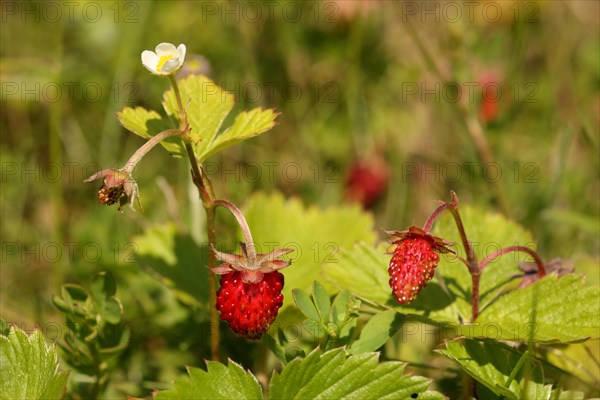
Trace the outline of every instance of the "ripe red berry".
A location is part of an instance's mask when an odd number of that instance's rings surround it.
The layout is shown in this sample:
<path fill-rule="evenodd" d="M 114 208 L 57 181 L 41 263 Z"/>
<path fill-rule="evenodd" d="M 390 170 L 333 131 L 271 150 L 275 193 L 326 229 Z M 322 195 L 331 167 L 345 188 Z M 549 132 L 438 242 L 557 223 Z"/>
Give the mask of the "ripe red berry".
<path fill-rule="evenodd" d="M 217 259 L 224 261 L 224 263 L 211 269 L 215 273 L 221 275 L 221 286 L 217 294 L 216 308 L 220 311 L 221 320 L 227 321 L 234 332 L 248 339 L 257 340 L 266 332 L 275 319 L 279 309 L 283 303 L 282 291 L 284 284 L 284 276 L 278 270 L 285 268 L 291 263 L 278 258 L 292 251 L 291 249 L 277 249 L 268 254 L 256 254 L 253 245 L 247 247 L 245 243 L 241 243 L 241 255 L 223 253 L 211 248 Z"/>
<path fill-rule="evenodd" d="M 430 241 L 422 238 L 407 238 L 402 240 L 398 245 L 390 262 L 389 270 L 390 278 L 389 282 L 393 292 L 394 296 L 400 304 L 407 304 L 413 301 L 422 289 L 433 278 L 434 270 L 437 265 L 439 260 L 439 255 L 435 252 Z"/>
<path fill-rule="evenodd" d="M 284 284 L 284 275 L 277 271 L 264 274 L 261 280 L 255 283 L 246 283 L 242 278 L 242 272 L 235 271 L 222 275 L 220 280 L 221 286 L 217 294 L 217 308 L 220 312 L 221 320 L 227 321 L 234 332 L 248 339 L 259 339 L 268 329 L 275 319 L 279 309 L 283 303 L 283 296 L 281 292 Z"/>
<path fill-rule="evenodd" d="M 374 157 L 367 162 L 355 162 L 350 168 L 346 185 L 345 196 L 347 200 L 359 203 L 363 205 L 363 207 L 368 208 L 374 205 L 377 200 L 383 196 L 387 188 L 388 182 L 388 167 L 384 160 L 379 158 Z"/>
<path fill-rule="evenodd" d="M 388 270 L 390 277 L 389 284 L 397 301 L 401 304 L 407 304 L 411 303 L 432 278 L 439 261 L 439 253 L 451 252 L 446 246 L 451 244 L 442 239 L 432 236 L 418 227 L 410 227 L 408 231 L 397 232 L 399 231 L 389 232 L 392 236 L 390 240 L 393 244 L 393 253 Z"/>

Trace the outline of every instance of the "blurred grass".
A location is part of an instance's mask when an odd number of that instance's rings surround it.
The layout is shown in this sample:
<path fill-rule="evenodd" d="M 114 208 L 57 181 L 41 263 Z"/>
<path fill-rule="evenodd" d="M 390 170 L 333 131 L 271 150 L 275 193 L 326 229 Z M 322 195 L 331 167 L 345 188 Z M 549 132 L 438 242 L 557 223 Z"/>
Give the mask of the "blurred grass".
<path fill-rule="evenodd" d="M 166 310 L 179 310 L 180 319 L 154 323 L 144 336 L 150 342 L 167 327 L 175 329 L 170 343 L 156 346 L 161 351 L 183 346 L 197 347 L 195 355 L 203 356 L 201 340 L 177 344 L 194 321 L 164 288 L 157 287 L 130 257 L 136 246 L 129 240 L 146 226 L 170 220 L 165 198 L 154 180 L 162 175 L 173 188 L 182 222 L 191 220 L 188 166 L 158 150 L 147 155 L 136 172 L 145 214 L 117 213 L 115 209 L 97 206 L 95 185 L 84 185 L 81 181 L 101 167 L 119 166 L 143 141 L 121 129 L 113 113 L 127 105 L 158 109 L 167 81 L 152 76 L 140 65 L 140 51 L 153 48 L 158 42 L 186 43 L 189 54 L 202 54 L 211 64 L 212 78 L 237 95 L 239 109 L 259 105 L 276 108 L 281 114 L 273 131 L 213 158 L 216 189 L 223 197 L 241 203 L 253 190 L 280 190 L 288 196 L 300 196 L 307 204 L 334 205 L 344 201 L 344 183 L 350 166 L 357 159 L 386 158 L 392 176 L 385 196 L 373 208 L 377 228 L 398 228 L 423 221 L 439 199 L 448 199 L 450 190 L 456 190 L 462 202 L 499 209 L 498 197 L 486 173 L 502 172 L 497 184 L 505 195 L 510 215 L 534 233 L 544 258 L 558 257 L 597 263 L 600 258 L 600 28 L 597 1 L 527 2 L 519 18 L 514 18 L 515 2 L 501 2 L 503 19 L 490 22 L 480 17 L 435 23 L 432 17 L 405 15 L 400 2 L 278 2 L 271 19 L 264 9 L 261 18 L 253 18 L 244 2 L 77 2 L 72 19 L 64 7 L 61 17 L 53 19 L 46 2 L 4 2 L 0 31 L 2 98 L 0 108 L 2 258 L 0 303 L 2 318 L 31 327 L 45 324 L 56 317 L 49 299 L 63 281 L 87 283 L 94 270 L 111 269 L 121 282 L 126 310 L 141 321 L 161 320 Z M 486 123 L 480 119 L 481 89 L 462 102 L 469 116 L 481 125 L 494 160 L 494 169 L 486 170 L 448 88 L 427 62 L 409 31 L 408 22 L 422 41 L 427 54 L 448 82 L 481 83 L 482 76 L 493 75 L 503 91 L 496 120 Z M 138 380 L 163 381 L 174 372 L 146 368 Z M 300 7 L 303 17 L 296 20 L 282 13 L 283 7 L 290 3 Z M 243 166 L 258 164 L 263 179 L 248 179 Z M 299 163 L 302 176 L 292 180 L 284 168 L 291 163 Z M 534 19 L 526 18 L 525 11 L 535 10 Z M 415 84 L 421 93 L 409 94 Z M 272 178 L 266 170 L 274 165 Z"/>

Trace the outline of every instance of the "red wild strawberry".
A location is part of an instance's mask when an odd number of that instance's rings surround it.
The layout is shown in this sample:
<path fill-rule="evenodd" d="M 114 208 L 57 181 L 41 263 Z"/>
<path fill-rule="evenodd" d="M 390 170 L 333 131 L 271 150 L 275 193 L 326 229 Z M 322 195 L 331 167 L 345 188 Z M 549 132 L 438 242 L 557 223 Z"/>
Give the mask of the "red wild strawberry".
<path fill-rule="evenodd" d="M 396 231 L 388 232 L 391 236 L 390 241 L 394 245 L 387 251 L 393 254 L 388 271 L 390 276 L 389 284 L 393 291 L 394 296 L 400 304 L 409 304 L 416 298 L 418 294 L 434 276 L 434 272 L 439 260 L 439 252 L 444 253 L 453 251 L 445 247 L 451 244 L 445 240 L 433 236 L 419 228 L 412 226 L 406 231 Z"/>
<path fill-rule="evenodd" d="M 283 297 L 281 293 L 284 283 L 284 275 L 276 271 L 263 275 L 262 281 L 255 283 L 245 283 L 242 278 L 242 273 L 235 271 L 221 276 L 220 282 L 221 286 L 217 294 L 217 308 L 220 312 L 221 319 L 227 321 L 234 332 L 249 339 L 259 339 L 275 319 L 279 309 L 283 303 Z"/>
<path fill-rule="evenodd" d="M 220 281 L 221 286 L 217 293 L 217 301 L 216 306 L 220 313 L 221 320 L 227 321 L 234 332 L 248 339 L 257 340 L 266 332 L 275 319 L 279 309 L 283 303 L 282 291 L 284 284 L 284 276 L 278 270 L 287 267 L 289 262 L 277 259 L 293 250 L 289 249 L 278 249 L 268 254 L 254 254 L 253 246 L 247 252 L 246 245 L 241 243 L 242 255 L 222 253 L 212 249 L 218 259 L 225 262 L 211 270 L 216 273 L 222 275 Z"/>
<path fill-rule="evenodd" d="M 383 196 L 387 188 L 388 182 L 388 167 L 384 159 L 378 157 L 372 157 L 367 161 L 358 161 L 353 163 L 349 171 L 346 185 L 345 196 L 347 200 L 362 204 L 364 208 L 368 208 L 374 205 L 377 200 Z"/>

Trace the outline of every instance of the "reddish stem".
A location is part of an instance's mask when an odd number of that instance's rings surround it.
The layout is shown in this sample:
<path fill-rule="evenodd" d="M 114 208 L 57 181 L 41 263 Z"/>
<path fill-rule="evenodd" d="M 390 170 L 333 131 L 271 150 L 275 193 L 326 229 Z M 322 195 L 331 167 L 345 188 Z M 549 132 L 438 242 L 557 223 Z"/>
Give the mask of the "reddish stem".
<path fill-rule="evenodd" d="M 498 257 L 510 252 L 514 252 L 519 251 L 524 252 L 530 255 L 534 260 L 538 268 L 538 276 L 541 278 L 547 274 L 545 267 L 542 260 L 536 252 L 526 247 L 522 246 L 509 246 L 511 247 L 504 248 L 497 251 L 485 258 L 479 265 L 480 272 L 493 260 Z"/>
<path fill-rule="evenodd" d="M 428 233 L 431 229 L 433 224 L 437 219 L 449 206 L 449 204 L 445 202 L 441 202 L 440 206 L 437 207 L 430 216 L 427 220 L 423 227 L 423 230 Z"/>
<path fill-rule="evenodd" d="M 462 220 L 459 213 L 457 209 L 453 207 L 449 207 L 449 210 L 453 217 L 457 226 L 457 228 L 461 237 L 461 240 L 466 253 L 466 263 L 471 273 L 479 272 L 477 256 L 467 237 Z"/>
<path fill-rule="evenodd" d="M 452 203 L 446 203 L 448 210 L 453 217 L 460 235 L 462 243 L 466 253 L 466 258 L 465 263 L 471 275 L 472 281 L 472 321 L 475 321 L 479 313 L 479 290 L 481 270 L 479 268 L 477 256 L 471 244 L 468 239 L 462 220 L 458 211 L 458 199 L 455 193 L 451 192 L 452 199 Z"/>
<path fill-rule="evenodd" d="M 180 134 L 180 131 L 176 129 L 170 129 L 161 132 L 151 138 L 144 143 L 130 158 L 125 164 L 123 168 L 128 174 L 132 174 L 131 173 L 139 161 L 155 146 L 163 140 L 170 136 L 176 135 Z"/>
<path fill-rule="evenodd" d="M 472 323 L 477 319 L 479 311 L 479 291 L 480 277 L 481 273 L 479 271 L 475 273 L 471 272 L 472 282 Z"/>
<path fill-rule="evenodd" d="M 243 234 L 248 255 L 250 260 L 256 260 L 256 253 L 254 245 L 253 240 L 249 227 L 245 218 L 242 212 L 235 205 L 230 202 L 226 200 L 216 200 L 212 203 L 216 206 L 222 206 L 230 210 L 235 217 L 239 224 Z"/>

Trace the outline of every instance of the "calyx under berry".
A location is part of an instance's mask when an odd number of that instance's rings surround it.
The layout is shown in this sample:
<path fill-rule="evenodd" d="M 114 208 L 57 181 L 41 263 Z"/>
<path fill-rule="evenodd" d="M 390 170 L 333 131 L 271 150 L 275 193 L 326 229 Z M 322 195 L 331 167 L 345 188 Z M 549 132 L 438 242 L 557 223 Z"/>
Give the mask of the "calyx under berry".
<path fill-rule="evenodd" d="M 255 254 L 253 244 L 250 245 L 250 252 L 245 244 L 240 242 L 241 254 L 233 254 L 220 252 L 211 246 L 211 250 L 217 259 L 224 262 L 210 270 L 219 275 L 223 275 L 235 271 L 241 272 L 241 276 L 244 282 L 249 283 L 256 283 L 261 281 L 263 275 L 272 272 L 288 267 L 291 263 L 289 261 L 281 260 L 280 257 L 293 251 L 294 250 L 285 248 L 277 249 L 267 254 Z"/>
<path fill-rule="evenodd" d="M 135 200 L 143 211 L 139 198 L 139 192 L 137 183 L 133 178 L 130 171 L 126 168 L 120 169 L 111 169 L 102 170 L 83 181 L 87 183 L 103 178 L 103 182 L 98 194 L 98 203 L 105 205 L 110 205 L 115 204 L 118 200 L 119 204 L 118 211 L 122 211 L 123 205 L 129 203 L 130 208 L 135 212 L 134 204 Z"/>
<path fill-rule="evenodd" d="M 441 253 L 454 253 L 454 251 L 448 247 L 455 244 L 442 238 L 434 236 L 422 229 L 416 226 L 410 226 L 407 230 L 399 231 L 384 231 L 391 236 L 387 240 L 392 244 L 387 250 L 387 254 L 392 254 L 397 246 L 403 239 L 412 238 L 421 238 L 430 242 L 433 247 L 433 249 Z"/>

